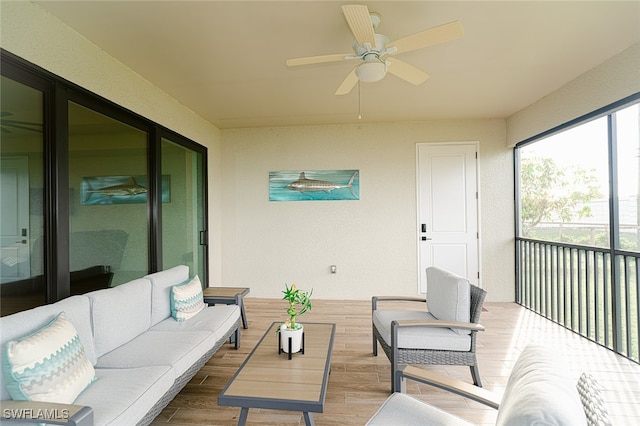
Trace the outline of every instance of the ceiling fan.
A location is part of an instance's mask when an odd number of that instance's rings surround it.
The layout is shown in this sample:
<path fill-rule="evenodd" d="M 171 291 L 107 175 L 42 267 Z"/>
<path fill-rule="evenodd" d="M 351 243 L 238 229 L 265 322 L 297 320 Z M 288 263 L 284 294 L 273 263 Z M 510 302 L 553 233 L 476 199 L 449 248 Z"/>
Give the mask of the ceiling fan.
<path fill-rule="evenodd" d="M 370 13 L 366 5 L 343 5 L 342 10 L 348 24 L 355 38 L 353 45 L 354 53 L 333 54 L 292 59 L 287 60 L 287 66 L 296 66 L 348 60 L 360 60 L 359 64 L 348 74 L 336 91 L 335 95 L 343 95 L 349 93 L 358 82 L 374 82 L 380 80 L 389 72 L 415 85 L 420 85 L 430 76 L 418 68 L 390 56 L 407 52 L 461 38 L 464 33 L 460 20 L 427 29 L 406 37 L 391 42 L 385 35 L 374 33 L 381 20 L 380 14 Z"/>

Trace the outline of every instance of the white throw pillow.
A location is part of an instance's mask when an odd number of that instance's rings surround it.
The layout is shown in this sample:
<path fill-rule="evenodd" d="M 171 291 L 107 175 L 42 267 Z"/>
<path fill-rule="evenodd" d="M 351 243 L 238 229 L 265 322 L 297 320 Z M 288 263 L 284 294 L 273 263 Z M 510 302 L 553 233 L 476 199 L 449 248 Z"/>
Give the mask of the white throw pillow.
<path fill-rule="evenodd" d="M 205 306 L 203 298 L 203 292 L 201 283 L 197 275 L 187 282 L 176 285 L 171 288 L 170 300 L 171 312 L 172 317 L 177 321 L 183 321 L 192 317 L 199 313 Z"/>
<path fill-rule="evenodd" d="M 7 389 L 14 400 L 26 400 L 72 404 L 80 393 L 86 389 L 96 378 L 94 367 L 88 360 L 76 329 L 62 311 L 54 320 L 34 333 L 15 341 L 9 341 L 6 345 L 3 366 L 3 372 Z"/>

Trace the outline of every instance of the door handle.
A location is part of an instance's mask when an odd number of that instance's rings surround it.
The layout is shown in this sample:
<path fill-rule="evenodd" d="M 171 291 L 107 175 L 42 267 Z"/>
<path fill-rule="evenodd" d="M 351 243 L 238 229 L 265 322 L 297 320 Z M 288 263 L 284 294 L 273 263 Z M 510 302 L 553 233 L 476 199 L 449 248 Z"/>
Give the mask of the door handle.
<path fill-rule="evenodd" d="M 27 244 L 27 240 L 26 239 L 22 239 L 24 240 L 16 241 L 16 243 Z"/>
<path fill-rule="evenodd" d="M 433 238 L 428 237 L 424 236 L 423 237 L 422 235 L 421 240 L 424 241 L 432 240 Z"/>

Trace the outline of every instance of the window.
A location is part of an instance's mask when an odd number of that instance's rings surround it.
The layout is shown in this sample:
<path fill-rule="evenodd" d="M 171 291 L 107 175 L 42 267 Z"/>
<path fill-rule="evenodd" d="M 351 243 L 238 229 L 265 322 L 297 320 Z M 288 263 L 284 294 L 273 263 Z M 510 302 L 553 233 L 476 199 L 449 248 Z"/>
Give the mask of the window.
<path fill-rule="evenodd" d="M 546 135 L 516 146 L 516 203 L 518 222 L 516 244 L 516 301 L 521 304 L 635 361 L 640 363 L 640 297 L 639 293 L 640 261 L 640 130 L 640 103 L 638 94 Z"/>
<path fill-rule="evenodd" d="M 640 252 L 640 211 L 638 207 L 640 203 L 640 104 L 635 104 L 619 111 L 614 114 L 615 120 L 615 138 L 617 146 L 616 173 L 618 204 L 618 217 L 617 226 L 618 244 L 616 248 L 629 251 Z"/>
<path fill-rule="evenodd" d="M 521 236 L 536 239 L 604 247 L 609 247 L 609 187 L 607 153 L 607 118 L 603 117 L 524 146 L 519 150 L 520 162 L 520 212 Z"/>

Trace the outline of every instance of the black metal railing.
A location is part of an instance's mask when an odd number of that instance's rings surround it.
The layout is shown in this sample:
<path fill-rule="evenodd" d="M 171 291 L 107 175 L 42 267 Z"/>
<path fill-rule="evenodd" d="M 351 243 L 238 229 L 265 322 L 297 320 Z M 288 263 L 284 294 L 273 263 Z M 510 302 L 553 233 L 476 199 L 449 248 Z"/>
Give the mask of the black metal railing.
<path fill-rule="evenodd" d="M 640 274 L 640 254 L 631 252 L 521 238 L 516 238 L 516 302 L 565 327 L 636 362 L 640 362 L 639 344 L 640 338 L 640 294 L 639 290 Z"/>

